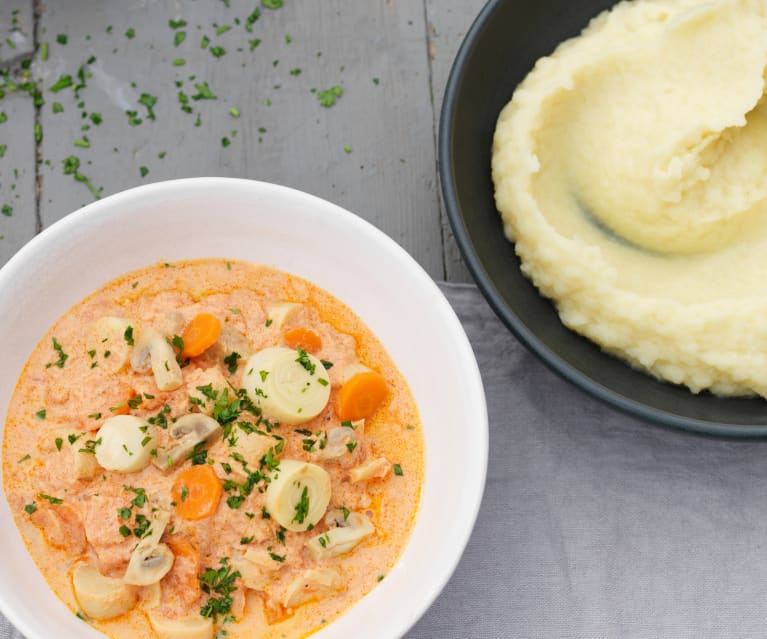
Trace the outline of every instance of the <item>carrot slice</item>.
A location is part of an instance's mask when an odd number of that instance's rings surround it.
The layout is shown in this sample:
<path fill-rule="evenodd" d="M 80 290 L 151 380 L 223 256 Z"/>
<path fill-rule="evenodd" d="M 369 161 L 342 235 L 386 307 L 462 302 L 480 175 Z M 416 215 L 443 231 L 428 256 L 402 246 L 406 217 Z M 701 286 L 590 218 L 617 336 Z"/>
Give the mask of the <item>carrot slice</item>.
<path fill-rule="evenodd" d="M 388 388 L 385 380 L 379 373 L 371 371 L 354 374 L 341 388 L 336 399 L 335 410 L 340 419 L 354 421 L 370 417 L 384 401 L 388 395 Z"/>
<path fill-rule="evenodd" d="M 113 415 L 125 415 L 130 413 L 130 407 L 128 401 L 136 397 L 136 391 L 132 388 L 126 401 L 116 406 L 108 408 Z"/>
<path fill-rule="evenodd" d="M 220 335 L 221 331 L 221 323 L 216 317 L 208 313 L 200 313 L 193 318 L 182 334 L 183 344 L 183 350 L 181 357 L 186 358 L 199 356 L 214 344 Z"/>
<path fill-rule="evenodd" d="M 314 353 L 318 351 L 322 348 L 322 341 L 319 335 L 310 329 L 304 328 L 293 328 L 284 333 L 283 338 L 285 345 L 292 349 L 296 349 L 300 348 L 310 353 Z"/>
<path fill-rule="evenodd" d="M 222 492 L 222 483 L 211 466 L 205 464 L 193 466 L 181 472 L 177 477 L 172 488 L 172 498 L 175 503 L 176 513 L 181 517 L 188 520 L 198 520 L 206 518 L 214 514 L 217 508 Z"/>

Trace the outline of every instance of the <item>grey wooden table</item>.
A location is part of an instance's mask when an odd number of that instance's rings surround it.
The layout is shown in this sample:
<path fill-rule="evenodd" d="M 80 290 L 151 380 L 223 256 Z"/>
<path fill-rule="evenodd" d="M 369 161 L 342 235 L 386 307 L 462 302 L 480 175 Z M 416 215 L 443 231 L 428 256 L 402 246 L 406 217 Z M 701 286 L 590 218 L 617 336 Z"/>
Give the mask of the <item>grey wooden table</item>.
<path fill-rule="evenodd" d="M 436 132 L 443 90 L 456 49 L 484 0 L 68 0 L 0 0 L 0 67 L 5 75 L 0 84 L 0 265 L 39 231 L 100 195 L 105 196 L 140 184 L 172 178 L 209 175 L 255 178 L 292 186 L 334 201 L 375 224 L 407 249 L 435 280 L 469 281 L 440 202 L 436 150 Z"/>

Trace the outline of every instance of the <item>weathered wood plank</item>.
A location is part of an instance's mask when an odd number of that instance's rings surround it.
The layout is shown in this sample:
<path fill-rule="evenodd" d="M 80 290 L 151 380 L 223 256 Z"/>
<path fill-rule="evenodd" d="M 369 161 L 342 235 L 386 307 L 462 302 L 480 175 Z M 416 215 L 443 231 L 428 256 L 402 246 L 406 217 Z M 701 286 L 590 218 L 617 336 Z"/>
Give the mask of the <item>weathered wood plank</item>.
<path fill-rule="evenodd" d="M 435 139 L 445 87 L 455 55 L 468 29 L 477 15 L 485 4 L 485 0 L 465 0 L 461 2 L 440 0 L 425 0 L 428 25 L 428 47 L 431 66 L 431 84 L 433 100 L 433 119 L 435 127 Z M 440 192 L 441 221 L 443 229 L 444 243 L 445 277 L 446 281 L 463 282 L 472 281 L 467 269 L 463 262 L 445 213 Z"/>
<path fill-rule="evenodd" d="M 43 150 L 41 216 L 45 226 L 93 199 L 84 184 L 63 173 L 63 161 L 72 155 L 80 159 L 80 172 L 106 194 L 151 181 L 185 176 L 218 175 L 255 178 L 290 185 L 335 201 L 374 223 L 403 245 L 433 277 L 443 273 L 427 62 L 424 43 L 424 15 L 422 2 L 358 2 L 354 0 L 296 0 L 275 11 L 263 7 L 249 34 L 244 26 L 256 3 L 249 1 L 183 3 L 155 0 L 110 1 L 70 0 L 65 3 L 49 3 L 40 20 L 40 40 L 49 42 L 50 58 L 40 66 L 46 88 L 68 73 L 73 79 L 82 64 L 91 75 L 76 96 L 71 87 L 50 96 L 42 114 Z M 325 109 L 311 89 L 324 90 L 336 85 L 344 90 L 334 106 Z M 138 102 L 143 92 L 157 97 L 155 121 L 148 118 L 147 109 Z M 197 84 L 207 82 L 217 100 L 193 100 Z M 187 94 L 192 113 L 183 113 L 177 92 Z M 131 126 L 126 111 L 137 111 L 142 124 Z M 187 20 L 187 26 L 173 30 L 168 20 Z M 79 148 L 72 143 L 87 136 L 91 148 Z M 174 34 L 186 31 L 186 40 L 174 47 Z M 94 112 L 104 119 L 99 127 L 88 121 Z M 211 52 L 215 45 L 227 51 L 218 59 Z M 59 33 L 69 36 L 66 46 L 55 42 Z M 53 99 L 62 105 L 62 113 L 52 112 Z M 129 27 L 136 31 L 132 40 L 124 35 Z M 240 111 L 239 119 L 229 114 L 232 106 Z M 145 178 L 140 175 L 141 165 L 149 169 Z M 175 59 L 184 59 L 184 66 L 173 66 Z M 204 36 L 211 44 L 201 49 Z M 216 35 L 226 25 L 233 29 Z M 224 136 L 232 143 L 221 146 Z"/>
<path fill-rule="evenodd" d="M 20 61 L 30 56 L 34 48 L 32 0 L 4 0 L 0 5 L 0 71 L 10 73 L 7 82 L 4 75 L 0 79 L 0 121 L 0 265 L 4 264 L 19 248 L 33 237 L 36 231 L 35 170 L 35 150 L 34 133 L 35 111 L 32 99 L 26 93 L 15 90 L 15 86 L 19 81 Z"/>
<path fill-rule="evenodd" d="M 0 66 L 4 66 L 31 54 L 34 50 L 34 29 L 33 0 L 3 0 L 0 4 Z"/>

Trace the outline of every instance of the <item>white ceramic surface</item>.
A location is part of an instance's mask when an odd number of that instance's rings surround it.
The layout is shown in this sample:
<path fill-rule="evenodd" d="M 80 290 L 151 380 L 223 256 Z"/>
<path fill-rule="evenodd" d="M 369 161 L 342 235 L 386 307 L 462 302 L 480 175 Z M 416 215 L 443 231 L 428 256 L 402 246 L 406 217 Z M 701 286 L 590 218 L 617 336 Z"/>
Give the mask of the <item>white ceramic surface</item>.
<path fill-rule="evenodd" d="M 3 345 L 3 364 L 0 370 L 0 432 L 4 425 L 8 402 L 27 357 L 49 326 L 77 301 L 118 275 L 156 262 L 205 257 L 226 257 L 271 265 L 309 279 L 347 303 L 377 334 L 410 384 L 421 415 L 426 443 L 426 478 L 413 536 L 396 566 L 374 590 L 347 613 L 314 636 L 318 639 L 341 639 L 361 632 L 366 639 L 389 639 L 402 636 L 426 610 L 452 575 L 473 528 L 484 488 L 487 459 L 488 422 L 483 387 L 474 356 L 461 325 L 441 292 L 414 260 L 390 238 L 356 216 L 328 202 L 288 188 L 253 181 L 215 178 L 203 178 L 158 183 L 126 191 L 92 204 L 61 220 L 32 240 L 0 270 L 0 341 Z M 12 520 L 4 493 L 0 503 L 0 610 L 30 639 L 79 639 L 104 637 L 79 620 L 52 594 L 28 554 Z"/>

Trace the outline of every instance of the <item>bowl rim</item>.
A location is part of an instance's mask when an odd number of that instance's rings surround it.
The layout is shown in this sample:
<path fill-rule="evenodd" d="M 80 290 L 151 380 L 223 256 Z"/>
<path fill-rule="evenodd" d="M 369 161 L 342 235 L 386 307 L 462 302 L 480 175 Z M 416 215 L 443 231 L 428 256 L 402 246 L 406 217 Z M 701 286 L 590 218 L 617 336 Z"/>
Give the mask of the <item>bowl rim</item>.
<path fill-rule="evenodd" d="M 509 330 L 550 369 L 566 380 L 598 399 L 623 412 L 661 427 L 679 429 L 687 432 L 718 437 L 753 439 L 767 438 L 767 426 L 750 426 L 707 421 L 691 417 L 683 417 L 633 400 L 598 383 L 569 364 L 541 341 L 533 332 L 528 329 L 506 303 L 484 267 L 482 259 L 474 247 L 460 207 L 452 157 L 457 101 L 467 63 L 481 39 L 484 31 L 500 7 L 506 0 L 488 0 L 467 31 L 454 59 L 445 88 L 438 129 L 438 164 L 441 189 L 447 215 L 455 238 L 468 269 L 492 309 Z"/>
<path fill-rule="evenodd" d="M 369 222 L 339 205 L 309 193 L 290 187 L 252 179 L 217 177 L 196 177 L 168 180 L 142 185 L 124 190 L 91 203 L 61 218 L 29 241 L 0 268 L 0 286 L 51 241 L 67 230 L 85 224 L 96 216 L 105 215 L 113 205 L 134 201 L 140 204 L 149 194 L 159 200 L 165 195 L 175 196 L 189 189 L 203 189 L 207 187 L 224 191 L 250 188 L 302 200 L 304 204 L 314 203 L 323 208 L 323 214 L 333 215 L 355 232 L 367 237 L 369 242 L 375 242 L 411 272 L 412 277 L 433 294 L 432 300 L 445 321 L 445 327 L 462 362 L 467 393 L 476 411 L 472 424 L 481 426 L 474 433 L 473 473 L 464 516 L 453 528 L 449 554 L 429 575 L 429 579 L 411 606 L 403 605 L 399 614 L 390 616 L 391 626 L 383 636 L 399 637 L 403 635 L 423 617 L 451 579 L 461 560 L 475 528 L 485 489 L 489 449 L 489 422 L 486 397 L 478 364 L 471 344 L 461 322 L 442 291 L 418 262 L 392 238 Z M 10 623 L 26 636 L 38 636 L 22 615 L 0 596 L 0 610 Z M 330 624 L 328 628 L 343 620 L 359 603 L 370 596 L 372 590 L 356 601 Z M 391 570 L 401 562 L 412 540 L 415 527 L 410 532 L 411 536 Z M 416 522 L 423 505 L 423 493 L 416 514 Z M 325 626 L 313 631 L 324 637 Z M 427 445 L 425 452 L 426 465 L 430 464 Z M 0 499 L 7 502 L 4 492 Z M 58 597 L 52 590 L 51 596 Z"/>

